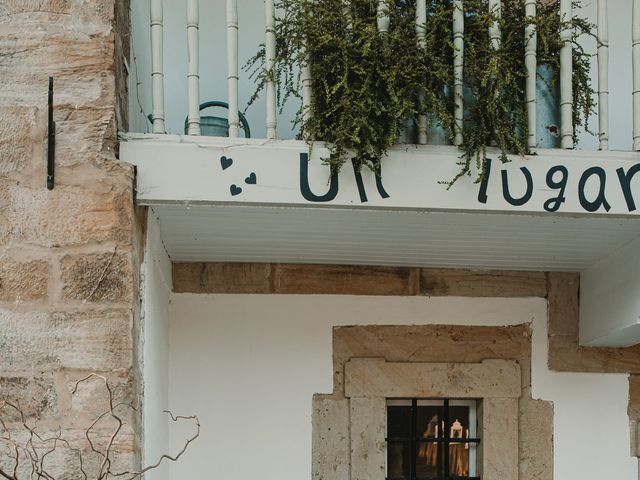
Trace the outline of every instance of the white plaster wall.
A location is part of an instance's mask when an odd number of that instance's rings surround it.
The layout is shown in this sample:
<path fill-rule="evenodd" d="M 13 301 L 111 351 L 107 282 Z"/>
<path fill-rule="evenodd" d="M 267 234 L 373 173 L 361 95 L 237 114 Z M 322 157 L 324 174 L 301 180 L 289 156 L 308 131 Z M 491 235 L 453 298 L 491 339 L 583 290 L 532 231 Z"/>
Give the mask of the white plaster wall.
<path fill-rule="evenodd" d="M 615 150 L 629 150 L 631 146 L 632 117 L 631 22 L 631 0 L 610 0 L 609 5 L 610 43 L 610 149 Z M 165 25 L 165 40 L 164 44 L 166 125 L 168 133 L 182 133 L 187 112 L 187 91 L 186 2 L 182 0 L 163 0 Z M 200 36 L 201 100 L 227 100 L 226 64 L 225 2 L 221 0 L 200 0 Z M 130 92 L 137 80 L 139 96 L 130 96 L 131 131 L 146 132 L 148 125 L 140 113 L 138 98 L 146 115 L 151 112 L 149 0 L 132 0 L 132 46 L 137 62 L 132 62 L 132 73 L 130 77 Z M 241 67 L 253 55 L 264 40 L 264 0 L 238 0 L 240 33 L 239 42 L 239 59 Z M 254 138 L 265 138 L 265 102 L 263 94 L 246 112 Z M 278 118 L 278 138 L 293 138 L 292 121 L 299 104 L 293 100 Z M 254 90 L 254 85 L 246 71 L 240 71 L 239 98 L 240 108 L 244 109 Z M 579 148 L 590 150 L 597 149 L 597 137 L 582 131 L 579 137 Z M 582 0 L 583 7 L 580 14 L 595 23 L 597 0 Z M 595 40 L 584 37 L 583 43 L 589 52 L 596 53 Z M 597 61 L 593 58 L 592 77 L 597 91 Z M 597 116 L 590 123 L 591 130 L 597 132 Z M 224 116 L 224 112 L 210 110 L 207 115 Z"/>
<path fill-rule="evenodd" d="M 169 436 L 167 417 L 164 411 L 168 409 L 169 319 L 169 301 L 172 288 L 171 275 L 171 263 L 160 238 L 159 224 L 151 209 L 149 215 L 145 254 L 142 270 L 142 287 L 143 303 L 142 307 L 143 343 L 143 455 L 143 465 L 155 464 L 161 455 L 168 452 Z M 145 475 L 145 480 L 169 480 L 169 468 L 165 461 L 158 469 L 151 471 Z"/>
<path fill-rule="evenodd" d="M 171 478 L 176 480 L 215 478 L 234 480 L 257 478 L 268 480 L 302 480 L 311 478 L 311 401 L 313 393 L 329 393 L 332 388 L 331 339 L 332 326 L 362 324 L 419 324 L 442 323 L 466 325 L 504 325 L 534 322 L 533 395 L 555 402 L 555 480 L 600 480 L 604 478 L 628 479 L 637 478 L 637 466 L 629 451 L 629 437 L 626 410 L 628 390 L 626 375 L 562 374 L 548 372 L 546 365 L 546 302 L 542 299 L 486 299 L 407 297 L 213 295 L 173 294 L 171 302 L 169 380 L 169 405 L 176 412 L 199 415 L 202 425 L 202 436 L 179 464 L 171 464 Z M 175 449 L 189 432 L 185 429 L 171 428 L 171 442 Z"/>

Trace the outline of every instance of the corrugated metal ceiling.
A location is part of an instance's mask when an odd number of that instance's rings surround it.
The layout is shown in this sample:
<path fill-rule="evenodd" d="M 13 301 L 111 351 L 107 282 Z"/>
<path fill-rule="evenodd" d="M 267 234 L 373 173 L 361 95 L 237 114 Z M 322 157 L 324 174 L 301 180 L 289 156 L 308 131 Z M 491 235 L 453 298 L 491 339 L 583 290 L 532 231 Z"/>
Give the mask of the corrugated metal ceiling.
<path fill-rule="evenodd" d="M 522 215 L 486 213 L 451 213 L 433 212 L 273 207 L 160 205 L 151 209 L 160 220 L 162 238 L 170 257 L 174 261 L 323 263 L 336 264 L 399 265 L 407 266 L 581 271 L 640 235 L 640 219 L 597 216 L 591 218 L 549 215 Z"/>

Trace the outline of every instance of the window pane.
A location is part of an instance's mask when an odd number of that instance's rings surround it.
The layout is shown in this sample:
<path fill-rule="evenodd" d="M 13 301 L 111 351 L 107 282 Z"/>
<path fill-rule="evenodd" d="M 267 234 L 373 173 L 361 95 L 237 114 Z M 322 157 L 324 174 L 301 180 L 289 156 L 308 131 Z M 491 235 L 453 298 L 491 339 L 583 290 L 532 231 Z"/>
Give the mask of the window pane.
<path fill-rule="evenodd" d="M 389 440 L 387 446 L 387 478 L 395 480 L 411 480 L 416 478 L 456 478 L 476 475 L 475 465 L 477 453 L 477 445 L 459 440 L 477 437 L 475 401 L 465 400 L 448 400 L 448 407 L 445 412 L 445 399 L 418 399 L 413 401 L 416 407 L 413 411 L 410 405 L 411 400 L 389 400 L 387 406 L 387 436 Z M 445 477 L 445 462 L 449 467 L 449 475 Z"/>
<path fill-rule="evenodd" d="M 419 439 L 435 439 L 441 436 L 441 428 L 438 427 L 438 418 L 442 424 L 443 414 L 443 407 L 439 405 L 422 405 L 417 407 L 417 435 Z M 440 448 L 437 442 L 418 442 L 416 468 L 416 473 L 418 477 L 423 477 L 438 476 L 438 448 Z M 442 454 L 439 458 L 442 459 Z"/>
<path fill-rule="evenodd" d="M 431 405 L 427 406 L 417 406 L 417 434 L 419 438 L 435 438 L 440 436 L 440 430 L 438 427 L 438 417 L 442 423 L 444 417 L 443 414 L 443 406 L 439 405 Z"/>
<path fill-rule="evenodd" d="M 450 406 L 449 413 L 449 424 L 446 431 L 452 439 L 449 446 L 449 454 L 450 474 L 457 476 L 465 476 L 469 475 L 469 443 L 455 442 L 455 438 L 469 438 L 469 407 L 465 406 Z"/>
<path fill-rule="evenodd" d="M 387 446 L 387 478 L 394 479 L 404 479 L 409 480 L 410 478 L 411 459 L 410 442 L 389 442 Z"/>
<path fill-rule="evenodd" d="M 387 413 L 387 436 L 394 438 L 410 438 L 411 434 L 411 406 L 388 406 Z"/>

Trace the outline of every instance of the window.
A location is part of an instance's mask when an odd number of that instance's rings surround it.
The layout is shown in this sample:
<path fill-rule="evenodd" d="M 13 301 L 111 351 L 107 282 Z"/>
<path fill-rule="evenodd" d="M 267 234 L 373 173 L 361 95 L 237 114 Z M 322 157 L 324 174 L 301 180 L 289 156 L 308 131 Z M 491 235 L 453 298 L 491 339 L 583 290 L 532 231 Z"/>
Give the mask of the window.
<path fill-rule="evenodd" d="M 412 399 L 387 400 L 387 480 L 434 480 L 481 479 L 476 474 L 476 465 L 477 447 L 480 441 L 476 434 L 477 428 L 476 400 L 460 400 L 440 399 L 434 400 Z"/>

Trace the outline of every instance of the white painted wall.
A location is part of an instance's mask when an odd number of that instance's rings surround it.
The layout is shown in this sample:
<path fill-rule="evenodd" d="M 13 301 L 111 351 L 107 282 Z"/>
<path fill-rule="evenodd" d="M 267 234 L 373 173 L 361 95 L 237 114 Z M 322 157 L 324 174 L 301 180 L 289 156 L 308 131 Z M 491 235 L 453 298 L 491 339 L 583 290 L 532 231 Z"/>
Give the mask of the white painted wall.
<path fill-rule="evenodd" d="M 362 324 L 416 324 L 505 325 L 533 322 L 533 395 L 554 402 L 555 455 L 554 478 L 558 480 L 600 480 L 604 478 L 637 479 L 637 466 L 629 451 L 629 432 L 626 411 L 628 390 L 626 375 L 564 374 L 549 372 L 546 366 L 546 302 L 542 299 L 490 299 L 403 297 L 213 295 L 172 294 L 170 315 L 169 405 L 174 411 L 185 414 L 198 413 L 202 424 L 202 436 L 179 464 L 171 464 L 171 478 L 242 480 L 257 478 L 268 480 L 302 480 L 311 478 L 311 402 L 313 393 L 329 393 L 332 389 L 331 338 L 332 326 Z M 176 448 L 188 434 L 187 430 L 171 428 L 171 443 Z"/>
<path fill-rule="evenodd" d="M 631 29 L 631 0 L 610 0 L 609 5 L 610 39 L 610 149 L 615 150 L 629 150 L 631 146 L 632 112 Z M 164 0 L 165 38 L 165 98 L 167 129 L 168 133 L 182 133 L 187 112 L 187 79 L 186 2 L 182 0 Z M 226 100 L 226 57 L 225 2 L 221 0 L 200 0 L 200 34 L 201 102 L 208 100 Z M 131 64 L 130 88 L 136 85 L 136 67 L 140 102 L 146 115 L 151 112 L 149 0 L 132 0 L 132 49 L 137 61 Z M 264 40 L 264 0 L 238 0 L 240 33 L 239 42 L 240 67 L 253 55 Z M 265 102 L 264 95 L 246 112 L 254 138 L 265 138 Z M 295 137 L 291 123 L 299 104 L 290 102 L 282 115 L 278 115 L 278 137 L 286 139 Z M 148 125 L 141 114 L 138 99 L 134 94 L 130 98 L 131 132 L 146 132 Z M 240 105 L 243 110 L 254 89 L 254 85 L 245 72 L 241 70 L 239 84 Z M 597 150 L 597 137 L 581 132 L 578 147 L 589 150 Z M 582 16 L 596 22 L 596 0 L 583 0 Z M 595 40 L 585 38 L 584 43 L 589 52 L 596 53 Z M 597 78 L 597 64 L 594 56 L 592 68 L 592 78 Z M 589 123 L 592 130 L 597 133 L 597 116 Z M 220 116 L 225 114 L 211 110 L 206 114 Z M 597 80 L 593 85 L 597 90 Z"/>
<path fill-rule="evenodd" d="M 168 409 L 169 319 L 169 301 L 172 288 L 171 271 L 171 263 L 160 238 L 159 224 L 151 209 L 149 215 L 145 254 L 142 270 L 142 291 L 143 297 L 142 314 L 143 336 L 143 443 L 143 466 L 155 464 L 161 455 L 168 452 L 169 434 L 167 415 L 163 412 Z M 169 468 L 166 462 L 157 469 L 151 471 L 145 475 L 145 480 L 169 480 Z"/>

